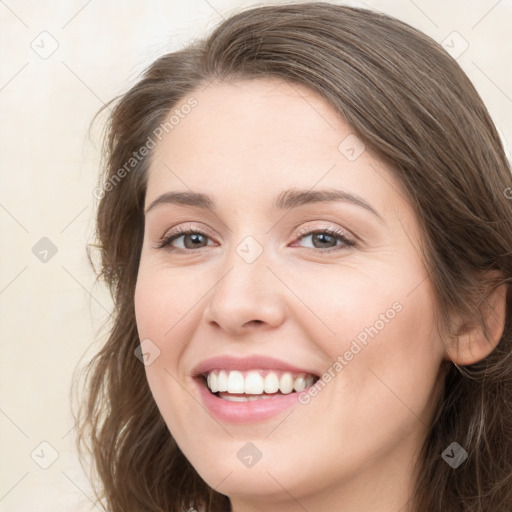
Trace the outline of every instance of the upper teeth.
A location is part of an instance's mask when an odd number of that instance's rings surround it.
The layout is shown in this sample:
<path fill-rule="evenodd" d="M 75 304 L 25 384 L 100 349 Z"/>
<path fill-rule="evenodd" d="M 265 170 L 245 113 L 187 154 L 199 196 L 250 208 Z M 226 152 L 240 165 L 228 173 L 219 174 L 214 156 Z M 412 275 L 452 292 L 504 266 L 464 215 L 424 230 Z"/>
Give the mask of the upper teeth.
<path fill-rule="evenodd" d="M 272 393 L 279 391 L 284 394 L 290 393 L 294 390 L 301 391 L 311 386 L 314 382 L 314 376 L 303 373 L 297 374 L 293 374 L 290 372 L 280 372 L 256 370 L 245 372 L 234 370 L 211 370 L 207 376 L 207 383 L 208 387 L 213 393 L 220 392 L 253 394 Z"/>

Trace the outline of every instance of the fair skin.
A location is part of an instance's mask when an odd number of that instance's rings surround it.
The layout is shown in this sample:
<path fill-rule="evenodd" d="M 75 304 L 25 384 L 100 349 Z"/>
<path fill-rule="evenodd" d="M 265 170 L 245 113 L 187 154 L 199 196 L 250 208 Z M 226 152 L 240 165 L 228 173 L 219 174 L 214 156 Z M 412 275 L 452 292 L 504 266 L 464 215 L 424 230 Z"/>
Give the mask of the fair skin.
<path fill-rule="evenodd" d="M 345 511 L 350 512 L 413 512 L 407 503 L 414 485 L 414 464 L 433 414 L 441 361 L 450 358 L 435 323 L 432 285 L 418 251 L 421 236 L 415 213 L 389 169 L 367 149 L 352 162 L 337 147 L 353 131 L 324 100 L 308 89 L 275 80 L 259 80 L 214 84 L 193 93 L 199 104 L 155 147 L 147 181 L 146 209 L 162 194 L 172 191 L 206 193 L 215 203 L 215 209 L 159 202 L 146 213 L 144 239 L 135 297 L 136 317 L 140 340 L 150 339 L 161 353 L 146 369 L 149 385 L 168 428 L 189 461 L 211 488 L 230 497 L 233 512 Z M 215 419 L 204 406 L 190 372 L 202 360 L 219 355 L 267 355 L 322 374 L 349 350 L 354 339 L 396 304 L 402 307 L 308 404 L 299 404 L 263 421 L 234 424 Z M 349 201 L 315 202 L 277 211 L 271 205 L 280 192 L 292 188 L 309 190 L 336 189 L 361 197 L 375 212 Z M 160 238 L 171 232 L 182 233 L 192 227 L 205 233 L 196 249 L 189 235 L 177 237 L 171 245 L 179 251 L 156 247 Z M 248 264 L 235 250 L 247 236 L 252 236 L 263 249 L 260 257 Z M 333 236 L 323 246 L 308 232 L 336 228 L 356 241 L 350 246 Z M 253 467 L 245 467 L 236 454 L 249 441 L 263 454 Z M 488 343 L 472 344 L 470 357 L 462 345 L 461 357 L 480 359 L 490 348 Z"/>

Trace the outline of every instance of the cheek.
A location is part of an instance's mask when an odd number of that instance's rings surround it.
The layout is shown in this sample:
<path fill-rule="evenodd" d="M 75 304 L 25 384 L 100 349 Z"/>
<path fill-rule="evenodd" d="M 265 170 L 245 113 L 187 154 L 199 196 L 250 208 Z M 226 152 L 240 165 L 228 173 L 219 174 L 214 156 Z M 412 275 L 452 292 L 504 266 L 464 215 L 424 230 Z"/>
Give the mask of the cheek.
<path fill-rule="evenodd" d="M 186 348 L 186 341 L 192 334 L 188 330 L 189 323 L 194 316 L 193 301 L 193 291 L 189 292 L 191 287 L 182 286 L 177 280 L 176 272 L 167 271 L 142 265 L 138 276 L 134 299 L 136 322 L 140 341 L 149 340 L 153 351 L 158 354 L 145 368 L 147 380 L 154 399 L 169 429 L 177 439 L 181 439 L 188 428 L 187 419 L 194 415 L 194 403 L 189 399 L 189 395 L 183 392 L 183 374 L 180 367 L 182 355 Z"/>
<path fill-rule="evenodd" d="M 409 416 L 411 410 L 420 415 L 427 412 L 443 356 L 443 347 L 435 328 L 433 292 L 421 265 L 415 266 L 409 261 L 391 268 L 376 267 L 364 273 L 356 268 L 344 268 L 342 272 L 317 271 L 314 279 L 304 273 L 298 273 L 295 279 L 297 296 L 303 296 L 314 317 L 308 311 L 300 321 L 307 336 L 333 361 L 324 374 L 327 383 L 345 405 L 339 407 L 340 411 L 350 410 L 357 413 L 360 421 L 364 423 L 372 418 L 378 421 Z M 357 426 L 358 420 L 351 425 Z"/>
<path fill-rule="evenodd" d="M 134 298 L 135 314 L 138 331 L 141 339 L 148 338 L 162 341 L 172 336 L 177 327 L 181 327 L 186 316 L 193 308 L 194 303 L 197 299 L 194 289 L 189 282 L 180 282 L 179 271 L 162 269 L 157 267 L 145 266 L 142 261 L 138 276 Z"/>
<path fill-rule="evenodd" d="M 386 263 L 369 266 L 352 264 L 337 268 L 330 266 L 318 267 L 288 274 L 284 280 L 293 284 L 293 291 L 303 304 L 296 302 L 294 320 L 302 323 L 303 328 L 308 332 L 310 339 L 321 345 L 330 356 L 339 354 L 350 348 L 351 341 L 357 339 L 362 343 L 369 340 L 376 331 L 380 333 L 388 330 L 389 325 L 400 323 L 401 312 L 406 308 L 413 314 L 416 307 L 424 314 L 426 304 L 412 303 L 409 297 L 412 287 L 411 283 L 420 282 L 423 277 L 418 269 L 412 267 L 407 274 L 405 265 L 399 270 Z"/>
<path fill-rule="evenodd" d="M 168 402 L 169 397 L 178 396 L 175 392 L 173 376 L 178 376 L 179 372 L 178 364 L 185 347 L 186 334 L 184 330 L 187 324 L 184 320 L 190 307 L 187 303 L 186 296 L 186 289 L 176 294 L 177 285 L 170 277 L 172 273 L 141 267 L 138 277 L 135 291 L 134 302 L 136 322 L 139 338 L 150 350 L 154 354 L 150 364 L 145 366 L 147 379 L 159 407 L 162 401 Z"/>
<path fill-rule="evenodd" d="M 357 436 L 363 424 L 375 435 L 375 448 L 389 446 L 399 441 L 400 436 L 409 434 L 419 427 L 429 424 L 436 393 L 440 367 L 443 355 L 443 348 L 435 329 L 435 321 L 431 299 L 431 291 L 426 283 L 409 296 L 409 288 L 402 288 L 384 299 L 377 298 L 356 302 L 362 309 L 353 308 L 354 316 L 339 324 L 341 334 L 336 343 L 325 347 L 332 359 L 338 363 L 332 370 L 335 376 L 333 389 L 342 404 L 338 409 L 340 413 L 339 422 L 343 421 L 342 412 L 351 411 L 352 421 L 345 425 L 349 436 Z M 376 429 L 370 425 L 379 425 Z"/>

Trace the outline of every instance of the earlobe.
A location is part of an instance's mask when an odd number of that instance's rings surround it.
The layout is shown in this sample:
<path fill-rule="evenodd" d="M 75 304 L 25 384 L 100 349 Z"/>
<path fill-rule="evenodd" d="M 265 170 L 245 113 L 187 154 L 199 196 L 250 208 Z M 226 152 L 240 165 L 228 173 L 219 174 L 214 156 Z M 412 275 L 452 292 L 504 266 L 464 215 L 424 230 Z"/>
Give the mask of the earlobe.
<path fill-rule="evenodd" d="M 502 284 L 491 292 L 481 304 L 479 308 L 480 315 L 476 315 L 472 318 L 461 322 L 457 330 L 446 347 L 446 358 L 460 366 L 472 365 L 488 356 L 498 344 L 503 334 L 506 321 L 506 308 L 507 284 Z M 482 326 L 481 320 L 485 323 Z"/>

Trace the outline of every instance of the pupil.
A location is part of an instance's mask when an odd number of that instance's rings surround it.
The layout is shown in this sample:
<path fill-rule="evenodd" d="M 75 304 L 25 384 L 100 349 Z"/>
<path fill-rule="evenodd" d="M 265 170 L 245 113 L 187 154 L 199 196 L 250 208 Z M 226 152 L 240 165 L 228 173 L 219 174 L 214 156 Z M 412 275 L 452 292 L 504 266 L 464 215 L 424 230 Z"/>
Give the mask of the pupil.
<path fill-rule="evenodd" d="M 313 235 L 314 239 L 312 240 L 317 241 L 321 244 L 328 244 L 333 241 L 333 236 L 325 233 L 317 233 Z"/>
<path fill-rule="evenodd" d="M 197 245 L 201 243 L 201 238 L 205 238 L 201 234 L 193 233 L 194 234 L 190 234 L 185 237 L 185 246 L 188 248 L 192 248 L 197 247 Z M 191 244 L 187 244 L 187 239 L 191 240 L 192 242 Z"/>

